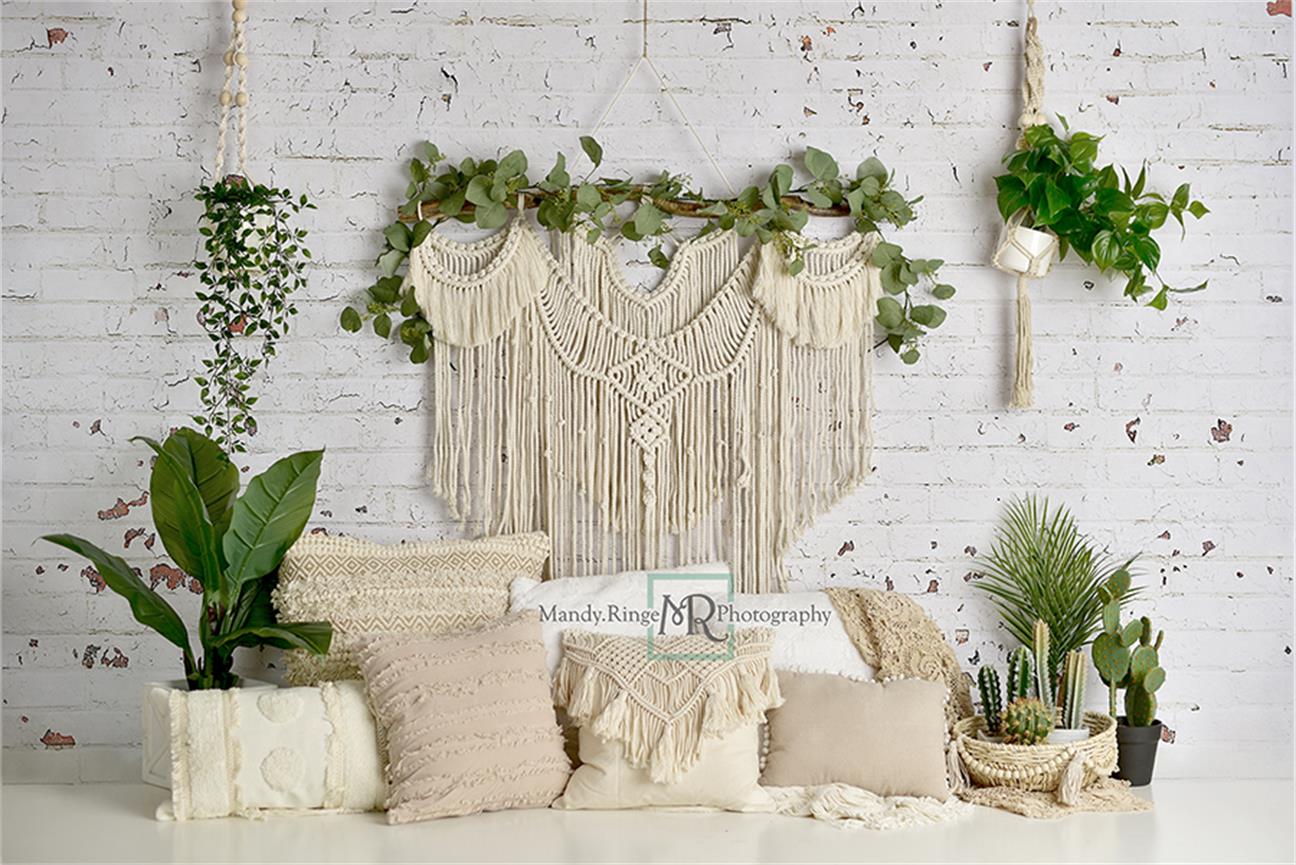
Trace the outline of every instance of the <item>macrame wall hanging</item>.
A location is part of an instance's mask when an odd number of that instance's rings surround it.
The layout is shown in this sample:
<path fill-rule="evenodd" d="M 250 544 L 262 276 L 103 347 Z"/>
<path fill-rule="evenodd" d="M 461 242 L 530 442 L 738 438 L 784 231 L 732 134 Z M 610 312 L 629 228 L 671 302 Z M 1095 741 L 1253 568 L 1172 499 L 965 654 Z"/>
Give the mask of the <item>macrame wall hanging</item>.
<path fill-rule="evenodd" d="M 992 263 L 997 269 L 1016 274 L 1016 353 L 1010 403 L 1011 407 L 1030 407 L 1033 403 L 1033 354 L 1032 315 L 1029 287 L 1030 279 L 1044 276 L 1058 252 L 1057 237 L 1051 234 L 1022 227 L 1020 213 L 1006 223 Z M 1035 13 L 1035 0 L 1027 0 L 1027 18 L 1023 47 L 1022 110 L 1018 121 L 1019 131 L 1018 148 L 1027 146 L 1026 131 L 1034 125 L 1048 122 L 1043 113 L 1045 65 L 1042 46 L 1038 34 L 1038 23 Z"/>
<path fill-rule="evenodd" d="M 736 231 L 717 231 L 681 243 L 659 287 L 649 294 L 630 287 L 611 243 L 554 233 L 545 239 L 527 223 L 522 192 L 506 229 L 480 242 L 460 243 L 433 232 L 409 252 L 408 284 L 433 336 L 430 482 L 456 516 L 488 533 L 545 530 L 553 540 L 552 575 L 575 576 L 716 560 L 728 561 L 739 591 L 777 591 L 784 587 L 783 557 L 799 533 L 869 474 L 871 390 L 870 369 L 880 272 L 868 262 L 878 236 L 859 234 L 804 250 L 804 268 L 794 275 L 779 245 L 754 243 L 744 253 Z M 616 93 L 614 104 L 640 65 L 646 64 L 692 130 L 649 55 L 646 48 Z M 722 170 L 694 129 L 694 135 L 727 185 Z"/>

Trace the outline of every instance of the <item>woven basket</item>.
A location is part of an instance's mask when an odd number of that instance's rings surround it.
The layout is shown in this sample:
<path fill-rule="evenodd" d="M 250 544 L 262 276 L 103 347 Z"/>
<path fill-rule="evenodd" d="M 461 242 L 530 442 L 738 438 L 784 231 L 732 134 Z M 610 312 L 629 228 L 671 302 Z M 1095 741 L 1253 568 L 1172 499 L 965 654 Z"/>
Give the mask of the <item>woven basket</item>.
<path fill-rule="evenodd" d="M 1003 744 L 976 739 L 977 731 L 984 728 L 985 720 L 979 716 L 960 720 L 954 727 L 955 748 L 962 769 L 973 785 L 981 787 L 1009 787 L 1031 791 L 1057 791 L 1059 800 L 1071 805 L 1080 789 L 1098 779 L 1110 776 L 1117 763 L 1116 720 L 1105 713 L 1087 712 L 1083 718 L 1091 736 L 1082 741 L 1059 745 L 1038 744 L 1032 745 Z"/>

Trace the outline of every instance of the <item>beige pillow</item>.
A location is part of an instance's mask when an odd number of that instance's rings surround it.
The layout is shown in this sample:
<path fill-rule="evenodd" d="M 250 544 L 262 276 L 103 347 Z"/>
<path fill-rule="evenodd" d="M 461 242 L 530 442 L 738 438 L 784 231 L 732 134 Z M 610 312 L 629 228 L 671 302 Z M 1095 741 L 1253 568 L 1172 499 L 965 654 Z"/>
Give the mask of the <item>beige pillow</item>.
<path fill-rule="evenodd" d="M 579 733 L 581 764 L 573 774 L 562 797 L 553 806 L 562 809 L 626 809 L 652 807 L 706 807 L 738 811 L 768 810 L 772 807 L 770 797 L 758 784 L 759 739 L 756 725 L 748 724 L 722 736 L 703 740 L 698 761 L 672 784 L 653 783 L 648 770 L 631 766 L 623 756 L 623 747 L 620 743 L 601 740 L 583 728 Z"/>
<path fill-rule="evenodd" d="M 353 634 L 385 632 L 450 633 L 503 616 L 508 610 L 509 584 L 518 577 L 539 578 L 549 553 L 549 541 L 542 532 L 465 540 L 449 540 L 383 545 L 357 538 L 306 534 L 285 554 L 273 600 L 280 621 L 329 621 L 335 626 L 331 652 L 321 657 L 301 651 L 286 652 L 286 679 L 293 684 L 313 684 L 319 681 L 360 678 L 353 656 Z"/>
<path fill-rule="evenodd" d="M 513 808 L 546 807 L 561 794 L 570 770 L 550 696 L 538 613 L 528 612 L 497 620 L 454 635 L 371 635 L 356 638 L 356 652 L 374 713 L 388 743 L 388 822 L 392 824 Z"/>
<path fill-rule="evenodd" d="M 885 683 L 855 681 L 834 675 L 806 673 L 779 673 L 784 703 L 767 714 L 768 751 L 761 783 L 766 786 L 816 786 L 840 782 L 886 796 L 924 796 L 943 801 L 949 796 L 945 754 L 945 685 L 913 679 L 897 680 Z"/>

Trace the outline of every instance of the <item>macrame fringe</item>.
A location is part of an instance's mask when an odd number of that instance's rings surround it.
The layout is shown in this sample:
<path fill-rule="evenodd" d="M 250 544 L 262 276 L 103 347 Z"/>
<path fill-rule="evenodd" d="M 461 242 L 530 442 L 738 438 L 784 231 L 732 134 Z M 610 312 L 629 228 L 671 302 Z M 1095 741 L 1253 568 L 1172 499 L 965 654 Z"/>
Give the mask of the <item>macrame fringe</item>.
<path fill-rule="evenodd" d="M 544 530 L 554 541 L 550 575 L 570 577 L 726 559 L 740 592 L 777 591 L 785 585 L 783 554 L 810 523 L 868 477 L 870 450 L 872 310 L 878 279 L 866 256 L 875 238 L 858 235 L 805 250 L 806 271 L 791 278 L 776 249 L 756 247 L 739 256 L 737 234 L 720 231 L 682 244 L 660 289 L 648 294 L 626 286 L 609 245 L 557 237 L 549 248 L 521 217 L 506 231 L 484 241 L 462 244 L 434 233 L 411 255 L 411 283 L 439 342 L 429 361 L 433 412 L 428 474 L 432 489 L 471 533 L 490 534 Z"/>
<path fill-rule="evenodd" d="M 587 729 L 600 740 L 621 742 L 627 763 L 635 767 L 648 769 L 654 783 L 673 783 L 697 763 L 704 739 L 716 739 L 742 726 L 763 722 L 765 710 L 782 704 L 777 678 L 767 654 L 756 653 L 725 662 L 725 668 L 708 681 L 700 694 L 693 676 L 679 675 L 691 662 L 653 658 L 655 676 L 636 679 L 633 692 L 616 672 L 573 661 L 568 653 L 583 650 L 592 653 L 607 636 L 569 630 L 564 636 L 565 653 L 553 681 L 554 703 L 565 711 L 574 724 Z M 639 651 L 647 650 L 641 640 Z"/>
<path fill-rule="evenodd" d="M 957 793 L 967 788 L 970 784 L 970 779 L 960 756 L 957 741 L 950 741 L 947 745 L 947 775 L 952 792 Z"/>
<path fill-rule="evenodd" d="M 952 795 L 944 802 L 924 797 L 884 797 L 863 789 L 839 783 L 810 787 L 763 787 L 773 800 L 776 813 L 791 816 L 810 816 L 844 829 L 894 830 L 952 821 L 969 815 L 974 809 Z"/>
<path fill-rule="evenodd" d="M 1031 301 L 1029 295 L 1029 280 L 1024 274 L 1017 277 L 1016 330 L 1016 352 L 1015 369 L 1010 406 L 1017 408 L 1031 407 L 1034 401 L 1033 388 L 1033 346 Z"/>

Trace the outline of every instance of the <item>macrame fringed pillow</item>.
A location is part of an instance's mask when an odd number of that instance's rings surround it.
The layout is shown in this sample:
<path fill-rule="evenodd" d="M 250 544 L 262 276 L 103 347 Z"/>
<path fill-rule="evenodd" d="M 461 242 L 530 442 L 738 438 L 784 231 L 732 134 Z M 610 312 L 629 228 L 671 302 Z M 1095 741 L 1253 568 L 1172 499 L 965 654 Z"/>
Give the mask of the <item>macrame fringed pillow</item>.
<path fill-rule="evenodd" d="M 571 630 L 563 635 L 564 656 L 554 681 L 554 700 L 580 728 L 581 763 L 555 807 L 571 809 L 629 808 L 659 806 L 694 806 L 740 810 L 768 810 L 768 799 L 759 788 L 757 725 L 763 720 L 765 710 L 781 703 L 778 681 L 769 659 L 773 635 L 769 628 L 737 631 L 729 641 L 716 643 L 703 636 L 660 637 L 652 640 Z"/>

